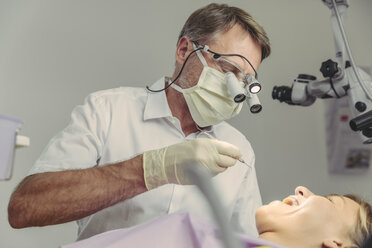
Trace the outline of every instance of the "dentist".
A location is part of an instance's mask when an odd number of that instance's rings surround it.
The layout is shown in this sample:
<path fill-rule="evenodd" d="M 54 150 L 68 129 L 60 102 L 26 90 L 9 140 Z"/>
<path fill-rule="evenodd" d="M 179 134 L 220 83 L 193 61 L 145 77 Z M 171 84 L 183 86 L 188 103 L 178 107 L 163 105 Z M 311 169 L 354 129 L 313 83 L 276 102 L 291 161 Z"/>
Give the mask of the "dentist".
<path fill-rule="evenodd" d="M 253 150 L 244 135 L 224 121 L 238 115 L 243 104 L 234 102 L 227 88 L 224 75 L 231 71 L 240 81 L 243 74 L 256 77 L 260 62 L 270 54 L 270 43 L 263 28 L 244 10 L 223 4 L 210 4 L 195 11 L 187 20 L 179 36 L 175 53 L 176 67 L 172 77 L 163 77 L 146 89 L 125 87 L 97 92 L 88 96 L 84 103 L 73 110 L 70 124 L 51 140 L 24 180 L 17 187 L 11 197 L 8 208 L 9 222 L 12 227 L 17 228 L 58 224 L 76 220 L 78 224 L 78 239 L 83 239 L 109 230 L 133 226 L 167 214 L 183 211 L 189 212 L 207 220 L 213 221 L 208 204 L 195 186 L 191 185 L 183 169 L 187 166 L 198 166 L 206 169 L 214 176 L 213 181 L 227 210 L 227 215 L 236 231 L 256 235 L 255 221 L 255 211 L 261 205 L 261 201 L 254 164 L 255 159 Z M 218 59 L 216 53 L 224 56 L 223 60 Z M 242 164 L 243 159 L 249 166 Z"/>

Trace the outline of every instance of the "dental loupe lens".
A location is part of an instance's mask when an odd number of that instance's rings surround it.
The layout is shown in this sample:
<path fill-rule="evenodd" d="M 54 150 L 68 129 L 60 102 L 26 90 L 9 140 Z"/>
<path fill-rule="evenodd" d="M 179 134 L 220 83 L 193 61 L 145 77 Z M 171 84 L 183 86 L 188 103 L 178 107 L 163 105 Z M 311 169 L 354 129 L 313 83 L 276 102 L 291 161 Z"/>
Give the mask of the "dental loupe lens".
<path fill-rule="evenodd" d="M 247 98 L 247 102 L 249 106 L 251 113 L 258 113 L 262 110 L 262 106 L 258 98 L 258 96 L 257 94 L 253 94 L 249 92 L 248 93 Z"/>
<path fill-rule="evenodd" d="M 250 107 L 250 109 L 251 113 L 259 113 L 262 109 L 262 105 L 257 104 Z"/>
<path fill-rule="evenodd" d="M 250 92 L 254 94 L 258 93 L 261 89 L 261 87 L 258 83 L 254 83 L 250 85 L 249 88 Z"/>
<path fill-rule="evenodd" d="M 247 97 L 243 94 L 239 94 L 234 97 L 234 101 L 237 103 L 239 103 L 243 102 L 246 98 Z"/>
<path fill-rule="evenodd" d="M 225 73 L 225 78 L 228 90 L 233 99 L 236 103 L 239 103 L 245 100 L 245 90 L 243 86 L 243 83 L 238 80 L 234 74 L 235 73 L 230 72 L 226 72 L 228 73 Z"/>

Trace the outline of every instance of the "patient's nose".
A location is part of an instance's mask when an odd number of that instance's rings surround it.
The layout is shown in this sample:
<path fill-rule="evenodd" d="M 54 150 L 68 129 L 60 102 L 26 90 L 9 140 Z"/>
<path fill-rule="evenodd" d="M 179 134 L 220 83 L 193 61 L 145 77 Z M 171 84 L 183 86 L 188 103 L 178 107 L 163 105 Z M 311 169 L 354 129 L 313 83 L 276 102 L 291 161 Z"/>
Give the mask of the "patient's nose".
<path fill-rule="evenodd" d="M 296 187 L 295 191 L 295 195 L 300 195 L 306 198 L 312 195 L 314 195 L 309 189 L 303 186 L 300 186 Z"/>

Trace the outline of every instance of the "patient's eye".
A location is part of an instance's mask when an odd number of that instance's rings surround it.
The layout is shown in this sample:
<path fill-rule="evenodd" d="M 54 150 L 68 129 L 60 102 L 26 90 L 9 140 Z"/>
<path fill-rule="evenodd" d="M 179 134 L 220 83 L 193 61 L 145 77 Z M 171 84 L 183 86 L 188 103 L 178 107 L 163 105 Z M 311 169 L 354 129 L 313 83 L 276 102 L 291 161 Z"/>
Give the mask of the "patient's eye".
<path fill-rule="evenodd" d="M 333 199 L 329 196 L 326 196 L 326 197 L 329 201 L 333 203 Z"/>

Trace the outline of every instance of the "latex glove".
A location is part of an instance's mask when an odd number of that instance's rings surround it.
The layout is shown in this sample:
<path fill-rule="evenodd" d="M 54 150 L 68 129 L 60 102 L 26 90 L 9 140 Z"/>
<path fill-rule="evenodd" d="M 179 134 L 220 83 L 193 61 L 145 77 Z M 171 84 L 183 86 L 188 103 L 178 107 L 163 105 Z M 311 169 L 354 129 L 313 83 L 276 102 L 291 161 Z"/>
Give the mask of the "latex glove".
<path fill-rule="evenodd" d="M 148 151 L 143 154 L 143 161 L 144 177 L 147 189 L 152 189 L 168 183 L 183 184 L 191 184 L 191 180 L 188 179 L 184 169 L 187 166 L 203 166 L 214 176 L 224 171 L 229 167 L 233 166 L 242 155 L 238 147 L 226 142 L 221 141 L 214 139 L 201 138 L 173 145 L 157 150 Z"/>

